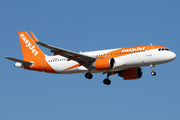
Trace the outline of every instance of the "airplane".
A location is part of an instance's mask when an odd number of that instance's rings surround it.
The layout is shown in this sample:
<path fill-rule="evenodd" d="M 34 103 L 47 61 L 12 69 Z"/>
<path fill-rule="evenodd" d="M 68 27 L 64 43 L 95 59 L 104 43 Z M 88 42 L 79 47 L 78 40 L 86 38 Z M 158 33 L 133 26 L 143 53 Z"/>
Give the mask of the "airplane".
<path fill-rule="evenodd" d="M 142 77 L 142 71 L 141 67 L 146 66 L 150 66 L 152 71 L 151 75 L 155 77 L 156 73 L 154 70 L 155 65 L 157 65 L 169 62 L 176 58 L 176 54 L 168 49 L 169 48 L 159 45 L 151 45 L 153 44 L 148 45 L 131 47 L 112 49 L 94 51 L 86 52 L 81 52 L 79 53 L 64 49 L 53 46 L 40 42 L 32 32 L 31 30 L 30 32 L 32 39 L 26 31 L 18 32 L 19 37 L 24 60 L 21 60 L 9 57 L 3 57 L 10 60 L 16 62 L 14 66 L 20 68 L 25 68 L 23 69 L 38 71 L 47 73 L 64 74 L 85 73 L 85 78 L 90 79 L 93 77 L 92 73 L 98 73 L 107 74 L 107 77 L 103 81 L 104 85 L 109 85 L 112 83 L 108 76 L 116 74 L 121 77 L 125 80 L 133 80 L 138 79 Z M 51 56 L 45 55 L 37 45 L 39 45 L 49 49 L 55 55 Z"/>

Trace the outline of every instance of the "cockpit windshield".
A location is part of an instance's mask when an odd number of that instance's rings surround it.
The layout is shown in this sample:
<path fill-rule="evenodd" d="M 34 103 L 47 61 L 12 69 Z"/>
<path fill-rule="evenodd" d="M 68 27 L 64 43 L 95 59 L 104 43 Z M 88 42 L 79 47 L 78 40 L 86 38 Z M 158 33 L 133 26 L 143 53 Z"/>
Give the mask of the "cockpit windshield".
<path fill-rule="evenodd" d="M 169 49 L 165 48 L 159 48 L 158 51 L 169 51 Z"/>

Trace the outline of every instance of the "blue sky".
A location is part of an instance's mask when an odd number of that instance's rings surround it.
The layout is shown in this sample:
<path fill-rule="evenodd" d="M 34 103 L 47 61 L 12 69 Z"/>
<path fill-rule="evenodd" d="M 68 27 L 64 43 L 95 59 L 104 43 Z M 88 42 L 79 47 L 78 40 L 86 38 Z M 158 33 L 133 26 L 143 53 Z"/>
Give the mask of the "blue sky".
<path fill-rule="evenodd" d="M 167 120 L 172 119 L 176 120 L 180 119 L 180 89 L 179 70 L 180 66 L 179 62 L 180 18 L 180 1 L 176 0 L 153 0 L 149 1 L 139 0 L 128 0 L 124 1 L 116 0 L 93 0 L 89 1 L 81 0 L 41 1 L 33 0 L 29 1 L 21 0 L 14 1 L 6 0 L 0 0 L 0 12 L 1 16 L 0 23 L 0 37 L 1 41 L 0 48 L 1 54 L 0 61 L 2 62 L 0 71 L 1 75 L 0 82 L 0 120 L 73 120 L 110 120 L 108 119 L 117 120 L 121 119 L 124 120 Z M 33 31 L 36 36 L 40 41 L 59 47 L 77 52 L 82 51 L 98 50 L 123 47 L 152 44 L 162 45 L 167 47 L 172 51 L 176 53 L 177 57 L 174 61 L 154 67 L 157 74 L 154 78 L 150 75 L 151 71 L 150 67 L 143 67 L 143 76 L 140 80 L 126 81 L 116 75 L 110 77 L 113 83 L 109 86 L 104 85 L 102 82 L 106 75 L 98 74 L 94 74 L 93 80 L 87 80 L 83 74 L 63 75 L 59 75 L 43 73 L 25 70 L 14 67 L 14 63 L 3 58 L 4 56 L 8 56 L 20 59 L 23 59 L 18 36 L 18 31 Z M 52 55 L 47 48 L 41 48 L 47 55 Z"/>

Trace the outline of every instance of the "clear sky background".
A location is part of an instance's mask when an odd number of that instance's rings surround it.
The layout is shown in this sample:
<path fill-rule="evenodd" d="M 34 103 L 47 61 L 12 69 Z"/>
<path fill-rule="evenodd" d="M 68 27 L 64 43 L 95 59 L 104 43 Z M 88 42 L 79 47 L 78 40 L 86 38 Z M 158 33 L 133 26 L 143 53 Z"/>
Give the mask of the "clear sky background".
<path fill-rule="evenodd" d="M 122 1 L 118 0 L 61 0 L 57 1 L 35 0 L 0 0 L 0 47 L 1 55 L 0 59 L 1 63 L 0 74 L 0 120 L 180 120 L 180 69 L 179 56 L 180 52 L 179 48 L 180 40 L 180 0 L 126 0 Z M 143 67 L 143 75 L 141 79 L 130 81 L 125 81 L 116 75 L 110 77 L 113 83 L 109 86 L 103 85 L 103 80 L 107 75 L 95 74 L 92 80 L 85 79 L 84 74 L 60 75 L 36 72 L 15 68 L 13 62 L 2 58 L 8 56 L 20 59 L 23 59 L 18 36 L 18 31 L 33 31 L 37 38 L 42 42 L 62 48 L 77 52 L 84 51 L 98 50 L 133 46 L 153 44 L 162 45 L 167 47 L 172 51 L 176 53 L 177 57 L 174 61 L 162 65 L 154 66 L 157 73 L 155 77 L 151 76 L 151 67 Z M 47 55 L 52 55 L 48 49 L 40 47 Z"/>

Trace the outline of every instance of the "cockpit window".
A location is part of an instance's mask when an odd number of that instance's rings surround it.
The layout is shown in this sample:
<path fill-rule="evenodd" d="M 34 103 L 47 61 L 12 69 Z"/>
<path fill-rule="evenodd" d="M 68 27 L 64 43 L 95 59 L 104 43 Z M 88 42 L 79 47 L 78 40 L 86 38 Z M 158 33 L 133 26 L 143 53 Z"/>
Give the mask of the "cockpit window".
<path fill-rule="evenodd" d="M 169 49 L 165 48 L 159 48 L 158 51 L 169 51 Z"/>

